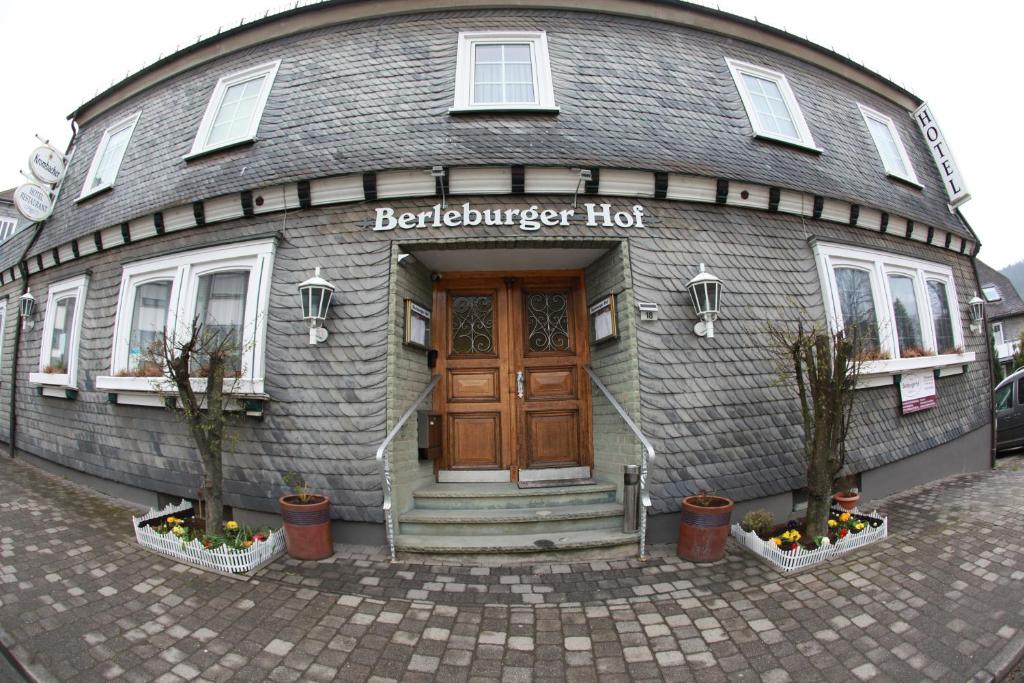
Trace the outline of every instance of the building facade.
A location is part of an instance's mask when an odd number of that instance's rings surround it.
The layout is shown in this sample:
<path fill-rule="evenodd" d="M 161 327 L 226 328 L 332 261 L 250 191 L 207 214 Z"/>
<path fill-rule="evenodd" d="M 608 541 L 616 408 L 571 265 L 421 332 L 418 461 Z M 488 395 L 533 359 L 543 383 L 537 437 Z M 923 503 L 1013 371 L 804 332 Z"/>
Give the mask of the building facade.
<path fill-rule="evenodd" d="M 799 507 L 804 471 L 795 391 L 779 382 L 766 328 L 807 318 L 866 331 L 875 353 L 862 375 L 847 467 L 869 499 L 954 472 L 986 468 L 990 460 L 990 380 L 986 337 L 969 329 L 978 239 L 956 212 L 913 115 L 922 100 L 844 58 L 775 29 L 698 6 L 653 0 L 613 0 L 576 6 L 533 0 L 508 9 L 425 2 L 327 2 L 269 17 L 196 44 L 130 77 L 75 110 L 74 154 L 54 213 L 39 229 L 21 231 L 2 249 L 2 293 L 10 310 L 27 289 L 38 303 L 29 325 L 4 321 L 2 430 L 25 457 L 142 503 L 196 494 L 201 472 L 189 435 L 147 376 L 142 350 L 162 333 L 197 317 L 242 339 L 231 385 L 244 418 L 226 461 L 226 500 L 243 520 L 274 514 L 284 472 L 296 471 L 331 499 L 337 541 L 384 543 L 387 519 L 400 550 L 443 550 L 469 528 L 479 548 L 573 547 L 635 543 L 638 535 L 621 533 L 623 465 L 644 465 L 650 541 L 674 536 L 681 497 L 704 489 L 785 515 Z M 322 342 L 311 345 L 296 288 L 318 268 L 337 287 Z M 686 284 L 702 266 L 722 280 L 721 311 L 712 335 L 698 336 Z M 386 435 L 436 378 L 422 409 L 434 416 L 438 445 L 421 448 L 415 417 L 376 459 Z M 915 371 L 935 378 L 936 406 L 902 415 L 900 382 Z M 571 491 L 517 484 L 562 476 L 596 481 Z M 655 454 L 651 460 L 618 409 L 632 418 Z"/>
<path fill-rule="evenodd" d="M 982 296 L 986 302 L 986 314 L 989 332 L 993 339 L 994 350 L 1005 375 L 1014 370 L 1014 355 L 1019 352 L 1022 335 L 1024 335 L 1024 302 L 1011 281 L 1001 273 L 979 260 L 977 264 Z"/>

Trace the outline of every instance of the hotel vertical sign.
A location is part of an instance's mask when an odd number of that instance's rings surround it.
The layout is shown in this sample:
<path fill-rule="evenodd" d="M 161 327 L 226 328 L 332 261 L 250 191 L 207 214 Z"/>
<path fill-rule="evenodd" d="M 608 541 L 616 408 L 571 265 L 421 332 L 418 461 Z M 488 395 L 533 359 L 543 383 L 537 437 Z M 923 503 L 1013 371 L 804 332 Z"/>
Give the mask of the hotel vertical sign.
<path fill-rule="evenodd" d="M 962 178 L 959 168 L 936 120 L 927 103 L 923 103 L 914 113 L 914 117 L 928 145 L 948 195 L 951 210 L 956 208 L 971 198 Z"/>

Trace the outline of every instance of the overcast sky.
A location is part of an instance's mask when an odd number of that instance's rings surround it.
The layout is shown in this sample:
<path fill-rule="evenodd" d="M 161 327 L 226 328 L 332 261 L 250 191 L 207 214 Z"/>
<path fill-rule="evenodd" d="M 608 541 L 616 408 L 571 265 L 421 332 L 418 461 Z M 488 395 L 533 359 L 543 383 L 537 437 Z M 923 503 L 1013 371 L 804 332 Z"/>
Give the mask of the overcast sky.
<path fill-rule="evenodd" d="M 1024 258 L 1024 230 L 1013 204 L 1021 191 L 1015 184 L 1024 176 L 1020 164 L 1024 157 L 1024 137 L 1019 132 L 1022 53 L 1020 32 L 1024 11 L 1017 3 L 911 2 L 868 0 L 856 2 L 720 0 L 719 8 L 782 28 L 848 56 L 896 82 L 928 101 L 942 126 L 973 197 L 962 209 L 983 243 L 981 258 L 998 269 Z M 0 3 L 0 26 L 4 26 L 5 84 L 0 111 L 0 189 L 18 185 L 37 132 L 63 150 L 71 134 L 66 115 L 100 90 L 165 54 L 240 20 L 282 9 L 281 3 L 256 0 L 178 0 L 172 3 L 145 3 L 123 0 L 32 2 L 4 0 Z"/>

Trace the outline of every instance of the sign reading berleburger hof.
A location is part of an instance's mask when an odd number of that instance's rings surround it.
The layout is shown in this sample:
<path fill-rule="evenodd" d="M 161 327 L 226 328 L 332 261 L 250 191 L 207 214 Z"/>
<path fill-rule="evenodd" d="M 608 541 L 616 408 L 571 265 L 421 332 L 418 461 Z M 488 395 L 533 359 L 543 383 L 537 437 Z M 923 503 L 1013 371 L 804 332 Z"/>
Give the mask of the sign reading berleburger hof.
<path fill-rule="evenodd" d="M 615 211 L 610 204 L 584 203 L 580 212 L 575 208 L 559 209 L 540 209 L 536 204 L 521 208 L 487 209 L 477 209 L 467 202 L 457 207 L 447 208 L 438 203 L 426 211 L 399 213 L 392 207 L 377 207 L 373 231 L 379 231 L 444 228 L 491 226 L 504 226 L 515 227 L 525 232 L 533 232 L 545 227 L 566 227 L 579 215 L 588 227 L 644 228 L 645 208 L 636 204 L 628 211 Z"/>
<path fill-rule="evenodd" d="M 31 174 L 42 183 L 55 184 L 59 182 L 65 173 L 65 164 L 63 156 L 50 145 L 42 145 L 34 150 L 30 156 L 28 163 Z"/>
<path fill-rule="evenodd" d="M 29 182 L 20 186 L 15 190 L 13 198 L 17 210 L 27 219 L 34 222 L 40 222 L 49 217 L 53 208 L 53 202 L 48 189 L 37 183 Z"/>
<path fill-rule="evenodd" d="M 936 407 L 937 405 L 936 389 L 933 371 L 929 369 L 915 372 L 907 372 L 903 374 L 900 383 L 902 414 L 905 415 Z"/>
<path fill-rule="evenodd" d="M 948 195 L 950 206 L 954 208 L 962 204 L 971 198 L 965 185 L 958 166 L 939 126 L 927 103 L 923 103 L 914 113 L 914 117 L 930 149 Z"/>

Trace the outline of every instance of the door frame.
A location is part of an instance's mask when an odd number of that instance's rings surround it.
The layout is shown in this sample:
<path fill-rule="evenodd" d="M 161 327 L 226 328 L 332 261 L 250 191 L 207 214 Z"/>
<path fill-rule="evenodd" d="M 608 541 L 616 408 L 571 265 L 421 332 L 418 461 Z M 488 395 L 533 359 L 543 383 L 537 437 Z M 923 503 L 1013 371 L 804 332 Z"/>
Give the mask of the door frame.
<path fill-rule="evenodd" d="M 504 398 L 502 412 L 506 411 L 510 434 L 502 436 L 501 469 L 509 471 L 511 481 L 517 481 L 520 469 L 524 467 L 526 456 L 523 444 L 524 409 L 516 394 L 516 364 L 523 355 L 523 335 L 515 333 L 522 323 L 522 311 L 514 306 L 513 288 L 538 282 L 542 287 L 545 282 L 570 284 L 573 288 L 573 323 L 576 354 L 579 412 L 580 454 L 578 466 L 593 467 L 593 441 L 592 406 L 590 378 L 582 367 L 590 363 L 589 322 L 583 269 L 562 270 L 492 271 L 474 271 L 442 273 L 434 285 L 432 296 L 433 307 L 431 336 L 438 354 L 435 372 L 441 375 L 439 390 L 434 392 L 433 411 L 443 416 L 442 423 L 447 426 L 448 307 L 446 293 L 450 285 L 466 288 L 492 286 L 497 282 L 505 285 L 497 291 L 505 299 L 501 306 L 496 305 L 495 310 L 505 310 L 504 320 L 495 320 L 496 334 L 502 335 L 501 347 L 507 350 L 501 354 L 499 385 Z M 435 477 L 440 470 L 451 468 L 447 427 L 442 435 L 442 456 L 434 461 Z"/>

